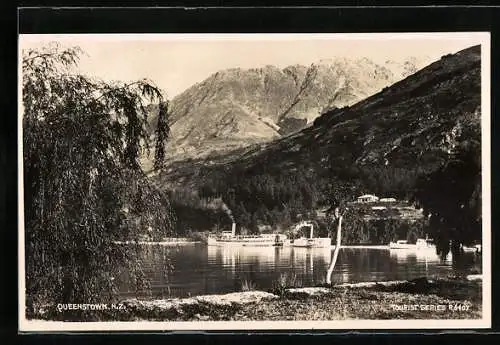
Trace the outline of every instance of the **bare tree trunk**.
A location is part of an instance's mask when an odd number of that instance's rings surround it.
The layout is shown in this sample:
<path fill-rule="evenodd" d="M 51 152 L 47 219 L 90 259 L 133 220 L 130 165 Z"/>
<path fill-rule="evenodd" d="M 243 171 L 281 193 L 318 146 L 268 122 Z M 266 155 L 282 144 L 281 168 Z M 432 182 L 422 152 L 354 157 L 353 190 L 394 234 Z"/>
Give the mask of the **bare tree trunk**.
<path fill-rule="evenodd" d="M 337 231 L 337 235 L 335 248 L 332 259 L 329 266 L 326 277 L 326 280 L 327 284 L 331 284 L 331 277 L 337 260 L 340 249 L 341 243 L 341 233 L 342 219 L 342 215 L 340 215 L 338 220 Z"/>

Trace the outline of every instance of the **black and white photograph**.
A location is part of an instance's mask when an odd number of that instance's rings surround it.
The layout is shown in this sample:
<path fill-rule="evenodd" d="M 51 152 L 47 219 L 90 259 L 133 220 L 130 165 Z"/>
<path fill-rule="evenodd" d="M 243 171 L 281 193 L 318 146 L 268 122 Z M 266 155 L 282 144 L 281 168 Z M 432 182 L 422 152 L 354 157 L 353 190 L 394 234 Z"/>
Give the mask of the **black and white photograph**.
<path fill-rule="evenodd" d="M 250 34 L 19 34 L 19 111 L 18 115 L 19 167 L 19 326 L 22 331 L 326 329 L 432 329 L 489 328 L 491 324 L 490 131 L 490 35 L 484 32 L 412 33 Z"/>

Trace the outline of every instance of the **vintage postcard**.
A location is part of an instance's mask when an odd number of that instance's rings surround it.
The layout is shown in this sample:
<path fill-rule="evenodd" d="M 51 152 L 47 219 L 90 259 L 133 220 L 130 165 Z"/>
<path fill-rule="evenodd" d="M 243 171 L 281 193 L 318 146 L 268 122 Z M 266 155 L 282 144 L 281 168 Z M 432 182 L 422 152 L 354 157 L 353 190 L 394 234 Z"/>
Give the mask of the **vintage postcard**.
<path fill-rule="evenodd" d="M 490 34 L 485 32 L 451 33 L 261 34 L 20 35 L 19 40 L 19 327 L 20 331 L 201 330 L 466 329 L 491 327 L 490 165 Z"/>

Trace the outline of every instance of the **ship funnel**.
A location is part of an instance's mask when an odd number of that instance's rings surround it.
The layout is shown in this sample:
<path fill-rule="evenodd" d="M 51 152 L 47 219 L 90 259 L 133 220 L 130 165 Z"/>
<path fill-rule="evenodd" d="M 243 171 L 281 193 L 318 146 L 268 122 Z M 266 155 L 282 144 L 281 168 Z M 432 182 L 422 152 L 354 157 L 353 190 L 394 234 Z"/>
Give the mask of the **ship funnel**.
<path fill-rule="evenodd" d="M 232 236 L 235 237 L 236 235 L 236 224 L 234 221 L 232 224 Z"/>

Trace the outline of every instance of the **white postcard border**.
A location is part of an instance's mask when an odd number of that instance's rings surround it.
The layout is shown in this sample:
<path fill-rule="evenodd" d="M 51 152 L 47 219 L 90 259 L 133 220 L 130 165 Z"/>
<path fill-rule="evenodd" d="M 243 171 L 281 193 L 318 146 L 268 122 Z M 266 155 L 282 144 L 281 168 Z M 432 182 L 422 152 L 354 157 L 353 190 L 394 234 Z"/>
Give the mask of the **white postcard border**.
<path fill-rule="evenodd" d="M 92 331 L 163 331 L 256 330 L 324 330 L 359 329 L 383 330 L 392 329 L 418 329 L 422 330 L 457 329 L 478 329 L 491 327 L 491 220 L 491 198 L 490 194 L 491 182 L 491 151 L 490 133 L 491 101 L 490 68 L 491 61 L 489 32 L 441 32 L 439 33 L 387 33 L 283 34 L 71 34 L 43 35 L 36 34 L 20 35 L 18 45 L 20 58 L 20 41 L 36 41 L 43 37 L 50 37 L 57 41 L 91 40 L 163 40 L 167 39 L 178 40 L 220 39 L 225 40 L 271 40 L 275 39 L 286 40 L 334 39 L 345 40 L 371 39 L 375 40 L 398 39 L 428 39 L 447 38 L 451 39 L 470 38 L 477 39 L 477 44 L 481 44 L 481 73 L 482 163 L 482 209 L 483 243 L 482 259 L 483 271 L 482 319 L 467 319 L 445 320 L 428 319 L 394 320 L 361 320 L 323 321 L 228 321 L 162 322 L 140 321 L 121 322 L 117 321 L 107 322 L 70 322 L 27 320 L 25 316 L 25 279 L 23 185 L 22 95 L 22 83 L 18 82 L 18 235 L 19 313 L 18 324 L 20 332 L 62 332 L 73 331 L 77 332 Z M 18 76 L 20 81 L 22 77 L 21 64 L 18 64 Z"/>

